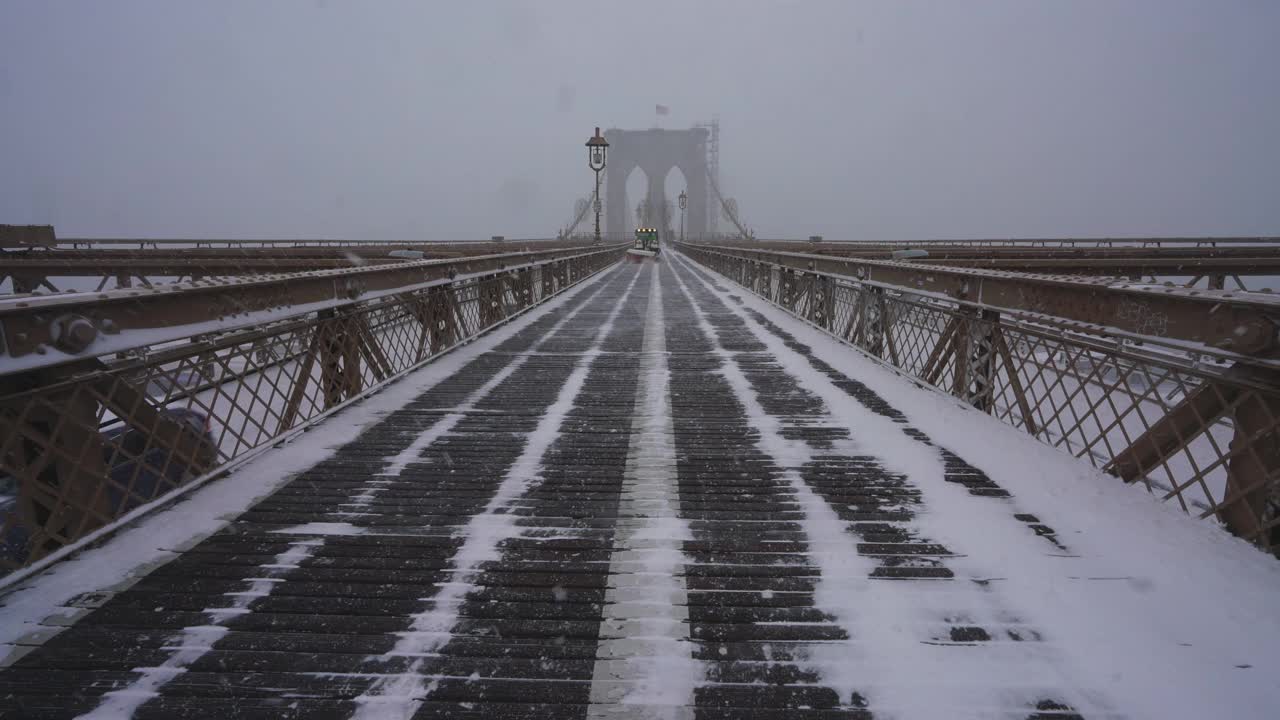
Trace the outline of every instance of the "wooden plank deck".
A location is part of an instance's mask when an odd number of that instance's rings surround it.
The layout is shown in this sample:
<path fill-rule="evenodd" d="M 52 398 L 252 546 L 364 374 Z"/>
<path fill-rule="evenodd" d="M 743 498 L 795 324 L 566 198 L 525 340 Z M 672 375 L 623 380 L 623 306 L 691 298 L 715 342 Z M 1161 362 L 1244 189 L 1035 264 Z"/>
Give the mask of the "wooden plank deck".
<path fill-rule="evenodd" d="M 975 617 L 969 609 L 993 601 L 981 581 L 955 575 L 951 550 L 916 526 L 922 494 L 911 478 L 856 450 L 857 430 L 833 421 L 825 399 L 809 392 L 691 267 L 666 257 L 658 265 L 622 266 L 368 429 L 331 458 L 316 464 L 228 523 L 226 528 L 160 567 L 0 673 L 0 716 L 8 718 L 121 717 L 148 718 L 874 718 L 876 683 L 863 686 L 844 662 L 874 662 L 875 649 L 820 603 L 821 583 L 885 583 L 937 612 L 919 641 L 949 647 L 957 664 L 995 644 L 1043 642 L 1039 627 L 1012 614 Z M 1068 704 L 1065 687 L 1017 687 L 996 694 L 998 706 L 957 707 L 956 718 L 980 710 L 999 717 L 1070 718 L 1089 714 Z M 817 358 L 783 329 L 757 314 L 753 318 L 860 405 L 901 425 L 925 449 L 937 446 L 878 395 Z M 944 449 L 946 479 L 994 502 L 1008 502 L 1008 493 L 951 449 Z M 1048 553 L 1064 548 L 1052 530 L 1029 513 L 1017 514 Z M 857 563 L 837 562 L 846 541 L 813 530 L 815 511 L 837 522 Z"/>

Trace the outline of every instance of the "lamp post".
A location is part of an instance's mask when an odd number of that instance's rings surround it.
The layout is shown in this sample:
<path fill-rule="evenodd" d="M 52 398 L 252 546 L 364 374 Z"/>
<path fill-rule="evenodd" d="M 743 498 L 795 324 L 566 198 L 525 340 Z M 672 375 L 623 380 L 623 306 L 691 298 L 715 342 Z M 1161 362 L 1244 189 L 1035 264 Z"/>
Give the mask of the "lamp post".
<path fill-rule="evenodd" d="M 688 197 L 686 191 L 682 190 L 678 197 L 679 209 L 681 210 L 680 239 L 682 243 L 685 241 L 685 211 L 687 207 Z"/>
<path fill-rule="evenodd" d="M 600 172 L 605 168 L 608 143 L 600 133 L 600 128 L 596 126 L 595 135 L 586 142 L 589 158 L 589 166 L 595 173 L 594 209 L 595 215 L 595 243 L 601 243 L 600 219 L 602 210 L 602 203 L 599 195 L 600 177 Z"/>

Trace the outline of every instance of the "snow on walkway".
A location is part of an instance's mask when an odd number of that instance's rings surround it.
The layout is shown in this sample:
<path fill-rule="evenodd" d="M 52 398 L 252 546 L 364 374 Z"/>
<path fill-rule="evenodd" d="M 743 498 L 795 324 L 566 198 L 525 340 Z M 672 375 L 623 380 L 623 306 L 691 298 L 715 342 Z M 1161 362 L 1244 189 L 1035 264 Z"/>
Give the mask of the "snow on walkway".
<path fill-rule="evenodd" d="M 29 583 L 0 606 L 0 641 L 73 621 L 47 616 L 77 592 L 106 589 L 107 603 L 50 641 L 33 637 L 22 648 L 35 650 L 0 672 L 0 696 L 31 717 L 230 716 L 739 718 L 1271 718 L 1280 704 L 1280 563 L 1204 522 L 1198 522 L 942 394 L 921 388 L 671 251 L 655 266 L 619 268 L 440 360 L 302 437 Z M 578 309 L 546 317 L 578 292 Z"/>
<path fill-rule="evenodd" d="M 384 417 L 411 402 L 414 397 L 452 378 L 460 369 L 568 303 L 586 289 L 594 294 L 614 272 L 604 271 L 533 308 L 511 322 L 453 350 L 342 411 L 339 418 L 331 418 L 257 456 L 219 480 L 191 490 L 185 498 L 144 516 L 147 507 L 130 514 L 138 519 L 117 532 L 110 541 L 75 554 L 33 577 L 19 579 L 0 604 L 0 662 L 27 649 L 21 638 L 28 633 L 48 634 L 39 623 L 75 598 L 90 593 L 116 593 L 147 572 L 226 525 L 231 517 L 283 486 L 298 473 L 316 465 Z"/>
<path fill-rule="evenodd" d="M 1128 486 L 1001 423 L 936 392 L 917 387 L 840 342 L 740 288 L 730 291 L 714 285 L 730 283 L 679 257 L 676 262 L 740 319 L 804 388 L 821 396 L 835 416 L 862 437 L 864 449 L 920 483 L 923 492 L 920 528 L 957 555 L 949 561 L 958 577 L 981 581 L 1019 619 L 1034 618 L 1064 683 L 1090 692 L 1089 698 L 1131 717 L 1194 718 L 1217 717 L 1270 718 L 1280 701 L 1280 615 L 1274 611 L 1280 592 L 1280 563 L 1236 538 L 1157 503 L 1138 488 Z M 1070 556 L 1045 551 L 1002 503 L 973 496 L 941 481 L 936 456 L 839 390 L 805 358 L 764 325 L 786 328 L 786 334 L 843 374 L 871 388 L 937 443 L 952 450 L 1013 494 L 1017 504 L 1057 530 L 1071 550 Z M 926 685 L 940 687 L 967 669 L 959 658 Z"/>
<path fill-rule="evenodd" d="M 1011 706 L 1033 707 L 1045 700 L 1080 710 L 1104 711 L 1053 662 L 1052 653 L 1032 642 L 1001 642 L 1003 638 L 991 638 L 961 650 L 934 634 L 934 626 L 981 627 L 978 613 L 994 605 L 988 616 L 1010 612 L 984 596 L 992 590 L 976 584 L 948 582 L 941 589 L 932 581 L 890 581 L 872 578 L 878 563 L 859 551 L 856 533 L 863 532 L 857 523 L 847 523 L 802 477 L 803 469 L 815 462 L 820 451 L 804 441 L 785 438 L 789 418 L 775 416 L 762 406 L 758 388 L 745 376 L 737 358 L 717 340 L 717 350 L 724 360 L 723 374 L 760 435 L 759 447 L 783 469 L 804 514 L 803 527 L 811 548 L 815 548 L 822 578 L 815 595 L 816 604 L 844 627 L 850 640 L 819 645 L 813 649 L 812 663 L 843 700 L 858 692 L 873 710 L 901 718 L 966 717 Z M 763 330 L 740 310 L 724 306 L 798 384 L 793 392 L 807 392 L 824 403 L 826 412 L 803 420 L 848 430 L 853 439 L 835 439 L 831 455 L 874 458 L 887 470 L 901 474 L 908 482 L 925 488 L 913 528 L 933 540 L 939 536 L 931 526 L 940 514 L 932 494 L 945 495 L 945 502 L 989 503 L 943 481 L 943 463 L 937 450 L 907 435 L 900 425 L 863 407 L 806 364 L 805 359 Z M 713 339 L 739 328 L 736 324 L 711 325 L 705 306 L 693 305 L 704 334 Z M 1023 536 L 1010 541 L 1040 546 L 1023 526 Z M 693 295 L 679 273 L 675 276 L 682 292 Z M 973 523 L 970 532 L 987 532 L 987 528 Z"/>
<path fill-rule="evenodd" d="M 444 435 L 450 432 L 467 413 L 475 412 L 479 403 L 486 398 L 502 383 L 523 367 L 531 355 L 537 353 L 547 342 L 553 338 L 600 294 L 605 286 L 601 283 L 575 307 L 561 318 L 524 353 L 518 355 L 460 403 L 393 456 L 387 458 L 388 465 L 379 475 L 383 477 L 398 477 L 410 463 L 418 459 L 423 451 Z M 359 509 L 366 507 L 376 498 L 377 490 L 376 486 L 354 498 L 349 506 Z M 382 486 L 391 481 L 385 480 L 373 481 Z"/>
<path fill-rule="evenodd" d="M 99 705 L 93 710 L 78 717 L 82 720 L 118 720 L 131 717 L 142 704 L 157 696 L 161 687 L 210 652 L 215 643 L 228 632 L 227 621 L 248 612 L 253 601 L 271 594 L 284 570 L 292 569 L 313 555 L 321 540 L 311 539 L 291 543 L 288 549 L 274 558 L 274 562 L 259 569 L 260 577 L 246 579 L 246 590 L 234 594 L 231 606 L 205 609 L 203 613 L 209 618 L 208 624 L 188 626 L 167 641 L 166 648 L 171 653 L 162 664 L 152 667 L 134 668 L 141 675 L 125 687 L 105 693 Z"/>
<path fill-rule="evenodd" d="M 210 608 L 203 611 L 210 617 L 210 624 L 187 627 L 169 643 L 172 647 L 170 656 L 158 667 L 136 669 L 142 674 L 125 688 L 106 693 L 97 709 L 81 716 L 87 720 L 102 720 L 131 717 L 141 704 L 155 696 L 162 686 L 213 649 L 213 643 L 227 631 L 225 621 L 252 612 L 254 601 L 270 596 L 282 580 L 281 575 L 321 552 L 328 537 L 348 537 L 361 534 L 364 528 L 343 522 L 312 522 L 273 531 L 277 534 L 315 537 L 294 542 L 272 562 L 249 572 L 265 577 L 247 579 L 248 591 L 233 593 L 233 605 L 227 608 Z M 470 395 L 452 412 L 448 412 L 395 455 L 386 459 L 387 467 L 380 475 L 396 477 L 429 446 L 454 428 L 461 418 L 525 363 L 529 355 L 518 355 Z M 601 283 L 531 346 L 530 352 L 534 352 L 552 338 L 597 297 L 606 285 Z M 387 486 L 388 480 L 371 479 L 364 490 L 342 506 L 348 508 L 365 509 Z M 350 510 L 342 510 L 339 515 L 350 516 L 359 514 Z"/>
<path fill-rule="evenodd" d="M 526 438 L 523 451 L 503 478 L 496 493 L 460 532 L 464 542 L 453 558 L 453 582 L 445 584 L 431 600 L 430 607 L 414 615 L 409 630 L 399 634 L 399 640 L 386 657 L 415 657 L 405 672 L 382 676 L 357 700 L 358 710 L 352 717 L 357 720 L 409 720 L 435 687 L 419 671 L 425 661 L 421 656 L 437 651 L 447 643 L 450 631 L 459 619 L 458 610 L 468 593 L 475 589 L 471 582 L 483 564 L 499 559 L 499 543 L 520 534 L 515 515 L 508 510 L 540 478 L 542 457 L 557 438 L 562 423 L 569 413 L 619 313 L 626 304 L 638 278 L 636 274 L 597 331 L 590 347 L 580 358 L 552 404 L 542 416 L 533 432 Z"/>
<path fill-rule="evenodd" d="M 688 523 L 680 515 L 665 338 L 665 318 L 659 272 L 651 268 L 650 304 L 645 324 L 640 381 L 611 560 L 610 585 L 606 593 L 599 649 L 593 675 L 590 718 L 635 718 L 672 720 L 685 717 L 694 701 L 693 692 L 705 674 L 704 664 L 693 659 L 688 630 L 687 593 L 682 573 L 688 559 L 682 552 L 682 542 L 692 539 Z"/>

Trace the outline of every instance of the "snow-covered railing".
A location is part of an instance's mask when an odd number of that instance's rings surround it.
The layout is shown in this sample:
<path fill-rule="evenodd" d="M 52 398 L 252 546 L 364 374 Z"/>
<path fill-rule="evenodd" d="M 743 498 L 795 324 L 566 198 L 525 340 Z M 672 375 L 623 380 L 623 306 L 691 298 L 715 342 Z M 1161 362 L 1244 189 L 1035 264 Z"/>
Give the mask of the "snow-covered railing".
<path fill-rule="evenodd" d="M 156 292 L 120 291 L 0 300 L 4 353 L 0 355 L 0 568 L 12 569 L 33 562 L 128 513 L 257 450 L 537 304 L 620 260 L 626 245 L 493 255 L 170 286 Z"/>
<path fill-rule="evenodd" d="M 918 263 L 955 268 L 967 267 L 1074 276 L 1108 276 L 1126 278 L 1157 278 L 1190 288 L 1200 284 L 1209 289 L 1239 288 L 1262 289 L 1275 287 L 1280 275 L 1280 238 L 1148 238 L 1119 241 L 1074 239 L 1042 240 L 937 240 L 911 241 L 753 240 L 748 246 L 759 250 L 883 260 L 911 257 Z M 731 247 L 743 247 L 739 240 L 726 240 L 701 244 L 721 244 Z"/>
<path fill-rule="evenodd" d="M 0 297 L 0 332 L 5 340 L 0 347 L 0 375 L 36 367 L 43 367 L 217 331 L 248 327 L 301 314 L 424 288 L 482 274 L 575 256 L 592 251 L 588 246 L 577 245 L 560 249 L 483 254 L 444 259 L 411 260 L 384 265 L 256 275 L 230 279 L 208 279 L 138 288 L 123 288 L 110 291 Z"/>
<path fill-rule="evenodd" d="M 1069 249 L 1076 250 L 1137 248 L 1141 249 L 1223 247 L 1235 245 L 1248 246 L 1280 246 L 1280 237 L 1272 236 L 1249 237 L 1245 236 L 1202 236 L 1198 237 L 1144 237 L 1090 238 L 1053 237 L 1041 238 L 942 238 L 907 240 L 844 240 L 837 238 L 828 238 L 823 241 L 834 246 L 861 247 L 914 245 L 934 248 L 955 247 L 967 247 L 988 249 L 1014 248 L 1037 249 Z M 763 245 L 804 244 L 805 240 L 793 238 L 756 238 L 756 242 Z"/>
<path fill-rule="evenodd" d="M 149 239 L 145 240 L 53 238 L 50 231 L 47 244 L 39 244 L 23 235 L 10 234 L 8 242 L 0 232 L 0 294 L 111 290 L 172 284 L 185 281 L 398 264 L 415 259 L 454 259 L 463 257 L 578 248 L 588 245 L 590 241 L 560 239 L 445 242 L 419 242 L 304 240 L 293 241 L 192 239 L 188 240 Z"/>
<path fill-rule="evenodd" d="M 1268 294 L 1194 290 L 972 269 L 955 269 L 720 246 L 679 245 L 685 255 L 903 373 L 960 398 L 967 403 L 1130 482 L 1142 483 L 1163 500 L 1175 501 L 1185 512 L 1222 521 L 1235 533 L 1271 551 L 1280 550 L 1280 354 L 1276 330 L 1280 322 L 1280 298 Z"/>

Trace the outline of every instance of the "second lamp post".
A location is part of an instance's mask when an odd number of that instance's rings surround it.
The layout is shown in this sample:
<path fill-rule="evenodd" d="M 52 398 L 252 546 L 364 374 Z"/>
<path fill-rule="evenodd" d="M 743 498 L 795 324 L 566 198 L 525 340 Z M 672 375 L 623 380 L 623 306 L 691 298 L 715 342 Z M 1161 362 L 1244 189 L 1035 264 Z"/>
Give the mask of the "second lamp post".
<path fill-rule="evenodd" d="M 681 212 L 680 235 L 680 240 L 683 244 L 685 240 L 685 211 L 687 207 L 688 197 L 686 192 L 683 189 L 678 197 L 679 207 Z"/>
<path fill-rule="evenodd" d="M 589 166 L 595 173 L 594 207 L 595 217 L 595 244 L 602 241 L 601 236 L 600 221 L 602 209 L 602 203 L 599 195 L 600 183 L 600 172 L 605 168 L 608 143 L 600 132 L 600 128 L 596 127 L 594 136 L 589 139 L 586 144 L 589 156 Z"/>

